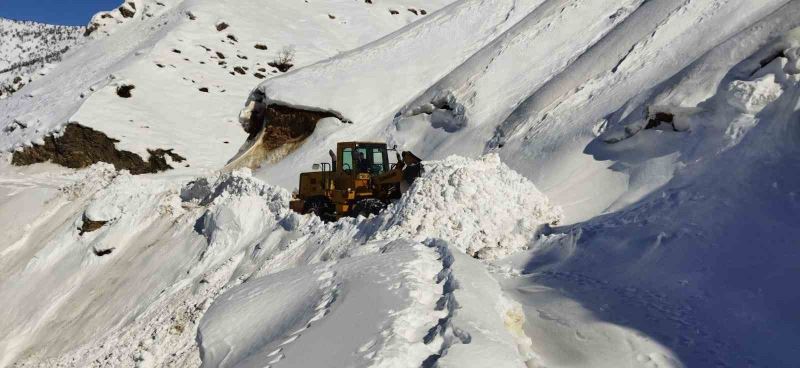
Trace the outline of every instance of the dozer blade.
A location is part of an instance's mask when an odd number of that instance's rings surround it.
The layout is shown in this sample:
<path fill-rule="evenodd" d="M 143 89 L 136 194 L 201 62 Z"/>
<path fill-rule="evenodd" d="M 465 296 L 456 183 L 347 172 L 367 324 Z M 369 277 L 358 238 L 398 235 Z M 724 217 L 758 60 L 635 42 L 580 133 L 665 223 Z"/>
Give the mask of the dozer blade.
<path fill-rule="evenodd" d="M 401 193 L 405 193 L 411 185 L 415 180 L 417 178 L 421 176 L 423 169 L 422 160 L 412 153 L 405 150 L 402 154 L 402 160 L 404 164 L 404 167 L 402 171 L 403 175 L 403 180 L 400 185 Z"/>

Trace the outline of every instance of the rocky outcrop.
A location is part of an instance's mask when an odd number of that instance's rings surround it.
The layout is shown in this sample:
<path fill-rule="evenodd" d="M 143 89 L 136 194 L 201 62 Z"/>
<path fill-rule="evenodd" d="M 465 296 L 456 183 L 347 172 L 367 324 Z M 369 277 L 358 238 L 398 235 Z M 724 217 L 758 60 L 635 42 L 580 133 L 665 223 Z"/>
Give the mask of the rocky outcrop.
<path fill-rule="evenodd" d="M 303 140 L 312 134 L 319 120 L 328 117 L 336 117 L 332 113 L 319 111 L 312 111 L 304 110 L 278 105 L 271 105 L 266 107 L 264 114 L 264 121 L 262 143 L 267 150 L 274 150 L 288 143 L 298 142 Z"/>
<path fill-rule="evenodd" d="M 243 127 L 250 135 L 238 154 L 225 166 L 229 169 L 244 167 L 256 168 L 265 162 L 273 162 L 279 160 L 299 146 L 307 138 L 313 133 L 319 120 L 330 117 L 343 119 L 332 112 L 306 110 L 273 104 L 266 106 L 262 103 L 253 101 L 244 111 L 240 119 Z"/>
<path fill-rule="evenodd" d="M 44 144 L 27 147 L 20 151 L 13 152 L 12 165 L 22 166 L 49 161 L 59 165 L 71 168 L 84 168 L 99 162 L 106 162 L 114 165 L 117 170 L 128 170 L 133 174 L 155 173 L 172 169 L 167 160 L 168 156 L 173 162 L 181 162 L 186 159 L 170 150 L 162 149 L 148 150 L 149 156 L 147 160 L 132 152 L 117 149 L 115 145 L 118 141 L 101 132 L 80 125 L 76 123 L 70 123 L 65 128 L 62 135 L 51 135 L 44 138 Z"/>

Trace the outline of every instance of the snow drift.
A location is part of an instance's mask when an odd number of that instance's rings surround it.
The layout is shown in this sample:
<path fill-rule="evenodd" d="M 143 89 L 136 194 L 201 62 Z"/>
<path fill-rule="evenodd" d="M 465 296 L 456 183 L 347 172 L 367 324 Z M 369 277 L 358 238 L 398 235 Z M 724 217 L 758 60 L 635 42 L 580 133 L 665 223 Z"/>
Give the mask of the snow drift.
<path fill-rule="evenodd" d="M 430 238 L 446 239 L 462 251 L 480 259 L 494 259 L 524 249 L 542 226 L 555 225 L 563 218 L 559 207 L 551 205 L 546 197 L 529 181 L 503 164 L 497 155 L 488 155 L 476 160 L 453 156 L 439 162 L 425 162 L 425 173 L 400 200 L 376 220 L 381 229 L 376 238 L 396 238 L 415 237 L 419 239 Z"/>
<path fill-rule="evenodd" d="M 23 279 L 45 282 L 49 286 L 32 290 L 14 282 L 0 285 L 0 294 L 7 305 L 2 356 L 25 365 L 73 364 L 152 365 L 191 365 L 198 362 L 198 346 L 191 342 L 200 322 L 204 364 L 212 366 L 255 362 L 281 347 L 277 339 L 290 337 L 318 312 L 315 289 L 297 285 L 297 313 L 263 314 L 264 324 L 283 324 L 265 336 L 230 321 L 241 317 L 225 307 L 216 308 L 203 333 L 202 315 L 218 295 L 247 281 L 241 293 L 264 295 L 262 303 L 245 296 L 234 309 L 271 308 L 285 309 L 292 297 L 281 294 L 287 280 L 312 283 L 326 281 L 283 276 L 260 278 L 285 270 L 291 275 L 308 273 L 301 266 L 327 261 L 341 286 L 336 293 L 370 299 L 391 284 L 402 299 L 386 299 L 385 309 L 374 316 L 395 329 L 364 350 L 366 362 L 408 362 L 411 356 L 420 361 L 442 357 L 453 342 L 453 327 L 440 321 L 456 306 L 442 309 L 442 293 L 452 293 L 453 285 L 442 272 L 455 252 L 467 251 L 477 257 L 492 258 L 524 248 L 541 225 L 559 220 L 561 214 L 528 181 L 503 165 L 495 155 L 476 160 L 454 157 L 428 164 L 429 169 L 412 187 L 410 195 L 376 218 L 343 219 L 328 225 L 316 217 L 299 215 L 288 210 L 289 192 L 253 178 L 248 169 L 197 179 L 181 185 L 167 179 L 135 177 L 125 172 L 118 174 L 110 165 L 98 164 L 53 195 L 47 206 L 50 220 L 34 224 L 35 237 L 22 237 L 3 251 L 6 280 Z M 449 227 L 441 229 L 421 225 L 420 219 L 453 215 Z M 24 302 L 46 297 L 60 296 L 58 304 L 22 309 Z M 491 328 L 504 332 L 503 312 L 509 305 L 485 307 L 497 310 Z M 510 199 L 494 210 L 478 199 L 485 195 Z M 344 346 L 328 355 L 308 356 L 292 354 L 293 359 L 327 359 L 350 350 Z M 358 303 L 341 308 L 339 324 L 347 324 Z M 516 338 L 508 337 L 497 349 L 516 350 Z M 100 305 L 117 305 L 106 313 L 83 313 Z M 449 245 L 418 244 L 441 236 Z M 304 332 L 328 336 L 332 333 L 321 327 Z M 81 231 L 87 221 L 102 223 L 91 231 Z M 400 267 L 395 273 L 375 265 L 384 263 Z M 365 328 L 362 345 L 377 331 Z M 403 303 L 409 303 L 406 314 L 395 314 Z M 407 283 L 389 276 L 407 273 Z M 499 286 L 487 277 L 488 285 L 498 294 Z M 363 256 L 340 264 L 332 260 Z M 79 314 L 81 324 L 67 322 Z M 248 341 L 229 346 L 234 338 Z M 322 282 L 320 291 L 332 285 Z M 289 358 L 288 347 L 281 354 Z M 274 284 L 278 289 L 261 287 Z"/>
<path fill-rule="evenodd" d="M 800 1 L 520 1 L 443 1 L 423 14 L 422 3 L 338 1 L 305 3 L 299 1 L 237 2 L 197 0 L 159 3 L 139 0 L 111 23 L 50 73 L 0 104 L 0 148 L 21 151 L 70 121 L 83 124 L 118 140 L 117 149 L 144 155 L 148 147 L 171 149 L 188 157 L 174 172 L 134 176 L 100 163 L 76 172 L 52 165 L 8 166 L 9 152 L 0 163 L 0 229 L 6 236 L 0 248 L 0 365 L 39 366 L 301 366 L 328 363 L 334 366 L 430 366 L 449 367 L 792 366 L 799 327 L 792 317 L 800 298 L 792 282 L 797 278 L 798 158 L 798 34 Z M 287 202 L 300 170 L 326 157 L 336 141 L 380 140 L 421 154 L 429 169 L 405 197 L 378 216 L 328 222 L 288 211 Z M 250 136 L 235 121 L 242 103 L 258 95 L 282 107 L 333 114 L 310 125 L 277 160 L 264 155 L 242 165 L 257 169 L 216 173 Z M 266 67 L 279 50 L 292 43 L 297 49 L 295 65 L 286 73 Z M 140 4 L 153 4 L 151 17 Z"/>

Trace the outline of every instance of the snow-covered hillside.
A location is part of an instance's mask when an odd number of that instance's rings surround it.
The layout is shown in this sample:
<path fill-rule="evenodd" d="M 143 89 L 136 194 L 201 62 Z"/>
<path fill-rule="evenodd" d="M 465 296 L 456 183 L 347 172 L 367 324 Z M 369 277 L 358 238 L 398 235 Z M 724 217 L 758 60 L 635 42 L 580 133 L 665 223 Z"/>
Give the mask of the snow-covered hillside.
<path fill-rule="evenodd" d="M 300 0 L 132 0 L 92 18 L 86 42 L 49 73 L 0 103 L 0 233 L 0 366 L 127 367 L 796 367 L 796 341 L 800 341 L 800 294 L 792 282 L 800 277 L 800 199 L 800 1 L 634 0 L 441 0 L 304 1 Z M 378 215 L 329 222 L 288 209 L 299 173 L 324 160 L 337 141 L 385 141 L 423 157 L 425 169 L 405 195 Z M 274 133 L 296 124 L 289 136 Z"/>
<path fill-rule="evenodd" d="M 117 148 L 137 155 L 146 162 L 151 155 L 147 150 L 170 149 L 187 160 L 172 167 L 214 170 L 225 164 L 237 151 L 247 136 L 238 125 L 237 116 L 249 92 L 261 80 L 284 73 L 270 65 L 284 50 L 293 49 L 292 70 L 365 44 L 426 16 L 416 9 L 436 10 L 450 1 L 394 0 L 371 3 L 342 0 L 319 2 L 246 0 L 233 5 L 228 2 L 210 1 L 167 1 L 137 0 L 126 2 L 125 8 L 135 12 L 117 10 L 98 14 L 91 22 L 99 24 L 89 36 L 93 40 L 50 73 L 50 77 L 28 85 L 24 92 L 0 103 L 0 124 L 12 128 L 0 137 L 0 150 L 11 151 L 42 142 L 45 136 L 63 131 L 67 124 L 72 123 L 98 131 L 119 142 Z M 393 9 L 401 9 L 403 13 L 391 14 Z"/>
<path fill-rule="evenodd" d="M 26 21 L 17 21 L 0 18 L 0 99 L 6 98 L 33 80 L 49 72 L 53 65 L 62 60 L 63 55 L 80 42 L 84 31 L 82 27 L 75 27 L 44 24 Z"/>

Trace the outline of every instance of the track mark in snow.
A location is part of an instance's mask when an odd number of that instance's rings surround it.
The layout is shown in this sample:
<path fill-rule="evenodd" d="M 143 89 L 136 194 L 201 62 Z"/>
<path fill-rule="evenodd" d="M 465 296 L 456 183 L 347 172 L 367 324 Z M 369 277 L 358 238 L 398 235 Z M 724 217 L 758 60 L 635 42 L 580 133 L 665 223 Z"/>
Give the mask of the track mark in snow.
<path fill-rule="evenodd" d="M 437 324 L 429 330 L 423 340 L 426 345 L 434 344 L 438 345 L 438 351 L 427 358 L 422 362 L 421 367 L 426 368 L 435 367 L 438 360 L 442 357 L 446 355 L 450 347 L 458 343 L 467 344 L 471 343 L 471 336 L 467 332 L 460 329 L 452 324 L 452 319 L 455 315 L 458 308 L 458 304 L 455 298 L 454 292 L 459 288 L 458 282 L 453 275 L 451 267 L 454 261 L 454 257 L 450 250 L 444 242 L 436 240 L 425 242 L 429 247 L 434 248 L 439 255 L 442 265 L 442 269 L 437 276 L 436 282 L 443 285 L 442 295 L 436 304 L 435 310 L 440 311 L 448 311 L 444 318 L 440 318 Z"/>
<path fill-rule="evenodd" d="M 598 279 L 574 272 L 545 271 L 533 277 L 538 282 L 564 282 L 577 285 L 580 291 L 590 297 L 606 301 L 601 303 L 598 312 L 610 322 L 625 325 L 627 321 L 634 319 L 658 326 L 665 336 L 669 336 L 676 345 L 698 351 L 706 349 L 710 354 L 717 355 L 721 354 L 720 346 L 725 344 L 719 337 L 714 335 L 705 327 L 695 319 L 692 306 L 689 301 L 678 302 L 670 299 L 664 294 L 641 288 L 611 284 L 607 281 Z M 572 327 L 570 322 L 553 316 L 546 311 L 537 309 L 539 318 L 557 323 L 566 327 Z M 575 333 L 577 339 L 589 339 L 577 329 Z"/>
<path fill-rule="evenodd" d="M 336 301 L 338 295 L 339 285 L 336 281 L 336 272 L 332 270 L 333 263 L 329 262 L 325 267 L 320 270 L 315 272 L 318 276 L 318 281 L 320 281 L 320 289 L 322 293 L 322 297 L 314 308 L 315 313 L 304 326 L 291 333 L 284 341 L 279 344 L 279 348 L 273 351 L 267 355 L 268 360 L 267 364 L 273 365 L 279 362 L 285 358 L 283 351 L 286 346 L 294 342 L 301 337 L 302 333 L 311 328 L 313 324 L 319 321 L 329 314 L 331 309 L 332 304 Z"/>

